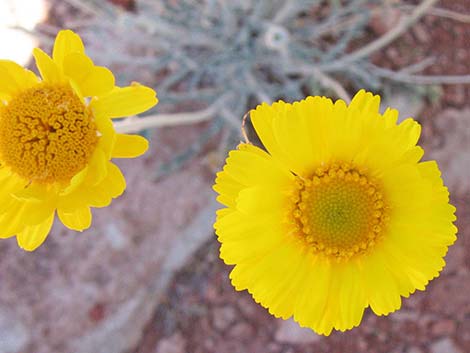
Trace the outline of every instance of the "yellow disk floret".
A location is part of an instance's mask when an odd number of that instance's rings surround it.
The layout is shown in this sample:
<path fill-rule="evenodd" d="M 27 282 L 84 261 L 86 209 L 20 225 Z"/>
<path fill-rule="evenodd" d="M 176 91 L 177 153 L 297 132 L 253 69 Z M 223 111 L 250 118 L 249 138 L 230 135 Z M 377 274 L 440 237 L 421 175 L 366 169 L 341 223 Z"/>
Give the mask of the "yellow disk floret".
<path fill-rule="evenodd" d="M 292 212 L 297 236 L 308 243 L 311 250 L 331 257 L 337 260 L 348 259 L 354 255 L 361 254 L 372 248 L 382 236 L 387 216 L 383 195 L 378 185 L 366 176 L 366 172 L 361 172 L 347 163 L 339 163 L 327 167 L 323 166 L 317 169 L 312 177 L 307 179 L 296 178 L 298 190 L 294 195 Z"/>
<path fill-rule="evenodd" d="M 84 105 L 83 100 L 79 98 L 68 84 L 55 84 L 43 83 L 18 94 L 0 110 L 0 155 L 2 160 L 17 174 L 28 180 L 43 183 L 59 182 L 64 183 L 68 182 L 73 176 L 87 165 L 98 141 L 97 129 L 90 110 Z"/>

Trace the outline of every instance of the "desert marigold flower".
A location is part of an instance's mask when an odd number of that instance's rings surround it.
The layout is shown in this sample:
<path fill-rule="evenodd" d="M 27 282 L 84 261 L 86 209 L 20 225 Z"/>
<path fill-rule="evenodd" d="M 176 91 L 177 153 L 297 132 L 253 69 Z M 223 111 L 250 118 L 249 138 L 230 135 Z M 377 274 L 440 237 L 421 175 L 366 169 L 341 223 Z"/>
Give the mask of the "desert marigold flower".
<path fill-rule="evenodd" d="M 443 258 L 448 248 L 456 239 L 455 208 L 449 204 L 449 194 L 441 179 L 438 167 L 435 161 L 420 162 L 424 150 L 416 145 L 420 134 L 420 125 L 410 118 L 397 125 L 398 111 L 389 108 L 382 114 L 378 113 L 380 97 L 361 90 L 348 106 L 341 99 L 335 102 L 323 97 L 311 97 L 292 104 L 278 102 L 270 106 L 264 103 L 251 112 L 252 123 L 267 152 L 250 144 L 243 144 L 230 153 L 223 170 L 217 174 L 215 189 L 219 194 L 218 201 L 227 207 L 218 211 L 215 229 L 221 245 L 220 256 L 227 264 L 235 265 L 230 275 L 232 283 L 237 290 L 247 289 L 258 303 L 267 308 L 274 316 L 286 319 L 292 316 L 302 326 L 311 328 L 318 333 L 328 335 L 334 329 L 342 331 L 358 326 L 368 305 L 376 315 L 386 315 L 400 308 L 402 297 L 407 297 L 417 289 L 423 290 L 431 279 L 438 276 L 445 263 Z"/>
<path fill-rule="evenodd" d="M 92 217 L 90 207 L 105 207 L 115 198 L 122 194 L 126 185 L 124 177 L 118 167 L 109 160 L 113 158 L 131 158 L 142 154 L 148 149 L 148 142 L 143 137 L 115 133 L 111 119 L 140 113 L 154 106 L 158 101 L 152 89 L 135 83 L 128 87 L 116 87 L 113 74 L 108 69 L 95 65 L 85 53 L 83 44 L 79 36 L 70 30 L 59 31 L 55 41 L 52 58 L 37 47 L 33 52 L 42 80 L 33 73 L 10 61 L 0 59 L 0 238 L 6 238 L 16 235 L 19 246 L 26 250 L 33 250 L 43 243 L 52 225 L 56 211 L 63 224 L 69 228 L 80 231 L 90 226 Z"/>

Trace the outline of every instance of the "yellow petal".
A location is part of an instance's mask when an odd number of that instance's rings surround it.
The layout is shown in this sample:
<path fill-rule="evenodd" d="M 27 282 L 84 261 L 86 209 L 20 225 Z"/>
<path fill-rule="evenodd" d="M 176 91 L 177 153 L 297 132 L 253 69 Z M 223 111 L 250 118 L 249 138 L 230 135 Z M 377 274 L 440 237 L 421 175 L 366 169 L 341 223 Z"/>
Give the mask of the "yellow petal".
<path fill-rule="evenodd" d="M 235 207 L 235 201 L 243 187 L 248 186 L 275 184 L 282 187 L 285 184 L 293 177 L 291 173 L 276 160 L 264 151 L 257 147 L 246 144 L 239 144 L 238 150 L 230 152 L 229 157 L 223 171 L 217 173 L 216 179 L 213 188 L 219 195 L 217 199 L 220 203 L 230 207 Z"/>
<path fill-rule="evenodd" d="M 75 209 L 85 207 L 89 205 L 88 199 L 86 193 L 83 188 L 77 187 L 74 191 L 66 194 L 61 194 L 58 198 L 57 208 L 62 210 L 62 212 L 67 213 L 73 213 Z"/>
<path fill-rule="evenodd" d="M 395 142 L 399 145 L 403 144 L 404 146 L 401 148 L 407 149 L 415 146 L 419 139 L 421 132 L 421 125 L 417 122 L 411 118 L 407 118 L 399 124 L 397 129 L 400 133 L 400 140 Z"/>
<path fill-rule="evenodd" d="M 212 189 L 220 195 L 217 197 L 217 201 L 224 205 L 228 207 L 235 207 L 235 201 L 239 193 L 243 186 L 243 185 L 239 183 L 224 171 L 221 171 L 216 174 L 215 184 Z"/>
<path fill-rule="evenodd" d="M 9 203 L 11 212 L 0 215 L 0 238 L 7 238 L 12 236 L 16 234 L 24 228 L 24 224 L 22 224 L 22 218 L 24 211 L 25 205 L 23 204 L 11 202 L 11 199 Z"/>
<path fill-rule="evenodd" d="M 261 215 L 251 222 L 241 223 L 245 221 L 239 212 L 233 212 L 222 220 L 218 220 L 218 224 L 216 225 L 218 238 L 222 243 L 220 250 L 220 257 L 228 265 L 247 263 L 252 265 L 253 259 L 260 259 L 264 256 L 274 251 L 281 246 L 282 248 L 283 235 L 275 226 L 276 218 L 268 215 Z M 221 227 L 229 224 L 233 226 L 232 230 L 225 232 L 220 231 Z M 250 246 L 245 245 L 249 242 Z M 243 230 L 243 233 L 238 232 Z"/>
<path fill-rule="evenodd" d="M 93 69 L 94 65 L 93 61 L 87 56 L 83 53 L 73 53 L 66 55 L 63 59 L 63 70 L 65 74 L 73 79 L 78 82 L 82 80 L 84 76 L 85 76 Z"/>
<path fill-rule="evenodd" d="M 61 209 L 62 213 L 72 213 L 77 209 L 88 207 L 106 207 L 111 203 L 112 199 L 121 195 L 125 189 L 126 183 L 124 177 L 118 167 L 112 163 L 108 161 L 106 166 L 107 170 L 107 175 L 100 183 L 93 186 L 90 186 L 85 183 L 80 184 L 71 192 L 66 194 L 62 194 L 59 196 L 57 209 Z"/>
<path fill-rule="evenodd" d="M 112 158 L 132 158 L 137 157 L 143 154 L 147 151 L 149 143 L 145 138 L 139 135 L 116 134 L 116 141 L 114 145 L 114 149 L 112 153 Z"/>
<path fill-rule="evenodd" d="M 31 196 L 36 198 L 26 199 L 27 194 L 21 195 L 21 198 L 17 196 L 24 190 L 20 189 L 7 196 L 0 198 L 2 201 L 0 204 L 0 213 L 2 218 L 0 220 L 0 231 L 7 233 L 11 231 L 20 229 L 27 225 L 35 225 L 40 223 L 52 213 L 56 206 L 56 196 L 53 192 L 49 195 L 40 194 L 35 192 Z M 46 197 L 43 199 L 39 199 L 36 197 Z"/>
<path fill-rule="evenodd" d="M 126 185 L 125 179 L 119 168 L 114 164 L 108 161 L 108 174 L 106 178 L 99 184 L 93 187 L 85 189 L 86 198 L 89 205 L 93 207 L 106 207 L 111 203 L 112 199 L 117 197 L 121 195 L 125 189 Z"/>
<path fill-rule="evenodd" d="M 49 82 L 60 82 L 62 78 L 60 71 L 56 64 L 45 52 L 38 48 L 33 49 L 33 55 L 35 59 L 38 69 L 44 81 Z"/>
<path fill-rule="evenodd" d="M 287 157 L 282 147 L 278 143 L 274 135 L 273 126 L 273 121 L 278 112 L 284 110 L 286 105 L 290 105 L 290 104 L 279 101 L 270 106 L 266 103 L 263 103 L 254 110 L 250 110 L 250 117 L 254 128 L 262 143 L 268 152 L 274 157 L 284 162 Z"/>
<path fill-rule="evenodd" d="M 155 91 L 148 87 L 138 84 L 134 84 L 128 87 L 120 88 L 116 87 L 112 92 L 106 95 L 92 100 L 90 105 L 96 115 L 102 115 L 111 118 L 125 117 L 143 112 L 149 109 L 158 103 Z"/>
<path fill-rule="evenodd" d="M 92 217 L 91 211 L 89 207 L 83 207 L 75 209 L 73 212 L 65 212 L 59 208 L 58 213 L 59 218 L 64 225 L 70 229 L 81 231 L 90 227 L 91 223 Z"/>
<path fill-rule="evenodd" d="M 87 174 L 84 181 L 87 185 L 92 186 L 99 184 L 107 175 L 108 171 L 108 161 L 104 152 L 100 148 L 96 148 L 93 154 L 89 164 Z"/>
<path fill-rule="evenodd" d="M 242 189 L 239 193 L 236 202 L 236 208 L 241 212 L 248 215 L 255 214 L 259 215 L 266 214 L 279 214 L 280 217 L 282 213 L 282 206 L 286 200 L 284 193 L 279 192 L 279 187 L 268 185 L 263 186 L 256 186 Z M 263 199 L 263 203 L 259 201 Z"/>
<path fill-rule="evenodd" d="M 66 56 L 63 60 L 63 66 L 64 74 L 71 78 L 79 88 L 80 91 L 83 96 L 99 96 L 108 93 L 113 89 L 115 81 L 114 77 L 111 71 L 104 67 L 96 66 L 93 63 L 91 59 L 84 54 L 78 53 L 74 53 Z"/>
<path fill-rule="evenodd" d="M 98 130 L 101 136 L 100 136 L 98 144 L 98 148 L 101 148 L 104 152 L 108 160 L 111 159 L 112 150 L 113 150 L 116 139 L 116 133 L 112 121 L 109 117 L 101 115 L 95 115 L 95 122 Z"/>
<path fill-rule="evenodd" d="M 363 283 L 359 269 L 356 264 L 351 264 L 351 266 L 344 266 L 343 270 L 344 272 L 342 278 L 340 295 L 339 296 L 339 306 L 346 325 L 345 330 L 359 325 L 362 319 L 363 314 L 367 304 L 366 296 Z M 335 281 L 338 281 L 337 277 Z M 334 302 L 333 305 L 337 305 Z"/>
<path fill-rule="evenodd" d="M 385 259 L 377 252 L 372 254 L 365 260 L 363 275 L 368 297 L 368 301 L 373 312 L 377 315 L 386 315 L 400 308 L 401 306 L 401 298 L 397 287 L 397 283 L 391 272 L 386 268 Z"/>
<path fill-rule="evenodd" d="M 68 186 L 61 190 L 60 195 L 61 196 L 69 194 L 75 191 L 84 181 L 87 175 L 88 171 L 88 166 L 87 166 L 72 177 Z"/>
<path fill-rule="evenodd" d="M 112 198 L 115 198 L 121 195 L 124 191 L 126 187 L 126 182 L 124 177 L 120 169 L 113 163 L 109 162 L 108 165 L 108 177 L 105 179 L 107 183 L 102 183 L 102 188 L 107 191 L 108 191 Z"/>
<path fill-rule="evenodd" d="M 0 60 L 0 92 L 8 96 L 13 94 L 20 90 L 23 90 L 33 86 L 39 82 L 35 74 L 12 61 L 6 60 Z"/>
<path fill-rule="evenodd" d="M 300 292 L 297 300 L 294 315 L 294 320 L 299 323 L 301 327 L 309 327 L 313 329 L 318 333 L 325 334 L 330 334 L 332 327 L 332 323 L 328 331 L 324 326 L 322 332 L 318 331 L 325 308 L 331 291 L 330 287 L 331 279 L 331 266 L 324 261 L 318 261 L 317 261 L 310 264 L 310 268 L 307 272 L 304 283 L 305 287 Z"/>
<path fill-rule="evenodd" d="M 103 188 L 99 186 L 103 185 L 107 185 L 104 182 L 103 183 L 86 191 L 86 202 L 92 207 L 100 208 L 109 206 L 111 203 L 113 198 L 110 194 L 109 190 Z"/>
<path fill-rule="evenodd" d="M 19 247 L 27 251 L 33 251 L 43 243 L 49 233 L 53 223 L 54 217 L 54 213 L 51 213 L 49 217 L 47 218 L 41 223 L 37 225 L 25 227 L 22 231 L 17 234 L 17 240 Z"/>
<path fill-rule="evenodd" d="M 16 235 L 14 234 L 16 233 L 0 233 L 0 239 L 5 239 L 10 238 Z"/>
<path fill-rule="evenodd" d="M 62 198 L 75 192 L 84 184 L 88 187 L 98 184 L 106 177 L 107 173 L 107 166 L 108 160 L 103 150 L 98 146 L 95 150 L 93 154 L 90 162 L 85 168 L 80 171 L 70 180 L 70 184 L 66 187 L 60 190 L 59 197 Z"/>
<path fill-rule="evenodd" d="M 2 166 L 0 168 L 0 180 L 2 180 L 10 176 L 11 174 L 11 170 L 8 168 L 6 168 Z"/>
<path fill-rule="evenodd" d="M 98 66 L 94 66 L 92 71 L 83 81 L 79 83 L 83 93 L 86 96 L 98 96 L 103 95 L 109 92 L 113 89 L 115 83 L 115 79 L 113 74 L 110 70 L 105 67 Z"/>
<path fill-rule="evenodd" d="M 25 186 L 25 187 L 11 194 L 13 197 L 19 200 L 28 201 L 42 201 L 47 199 L 51 197 L 54 192 L 53 188 L 49 187 L 39 184 L 34 183 Z"/>
<path fill-rule="evenodd" d="M 36 225 L 43 222 L 49 215 L 55 211 L 56 207 L 56 198 L 54 197 L 49 198 L 49 199 L 41 201 L 27 201 L 25 211 L 23 217 L 23 223 L 29 226 Z"/>
<path fill-rule="evenodd" d="M 254 153 L 253 150 L 260 150 L 256 147 L 252 149 L 246 149 L 242 148 L 230 152 L 225 165 L 223 172 L 228 174 L 236 181 L 245 186 L 251 186 L 269 184 L 276 184 L 281 185 L 293 180 L 293 176 L 286 167 L 280 166 L 270 155 L 266 154 Z"/>
<path fill-rule="evenodd" d="M 380 96 L 372 94 L 371 92 L 367 92 L 363 89 L 362 89 L 356 93 L 349 105 L 350 108 L 357 109 L 364 113 L 372 112 L 375 113 L 379 111 L 380 101 Z"/>
<path fill-rule="evenodd" d="M 277 110 L 275 117 L 272 122 L 272 126 L 274 137 L 278 144 L 285 152 L 285 158 L 288 162 L 292 171 L 299 175 L 309 176 L 321 160 L 320 155 L 313 144 L 313 140 L 309 133 L 310 129 L 310 121 L 312 118 L 312 111 L 307 108 L 307 103 L 305 102 L 302 104 L 298 103 L 290 104 L 285 104 L 282 109 Z"/>
<path fill-rule="evenodd" d="M 55 40 L 52 57 L 54 61 L 61 70 L 63 63 L 65 57 L 70 54 L 75 53 L 79 53 L 84 54 L 85 49 L 83 43 L 81 39 L 77 34 L 70 30 L 63 30 L 59 31 Z"/>
<path fill-rule="evenodd" d="M 0 182 L 0 200 L 5 200 L 5 198 L 23 189 L 27 183 L 27 182 L 20 179 L 15 176 L 11 176 L 11 177 L 6 178 Z"/>

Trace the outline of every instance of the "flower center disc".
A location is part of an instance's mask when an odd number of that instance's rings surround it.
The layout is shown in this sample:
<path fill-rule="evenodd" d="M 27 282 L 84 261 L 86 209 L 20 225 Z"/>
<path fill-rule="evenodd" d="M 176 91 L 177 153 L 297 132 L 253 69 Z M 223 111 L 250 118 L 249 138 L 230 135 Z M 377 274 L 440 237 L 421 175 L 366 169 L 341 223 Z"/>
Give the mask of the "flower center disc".
<path fill-rule="evenodd" d="M 42 183 L 67 182 L 78 172 L 86 166 L 98 142 L 97 130 L 91 113 L 86 107 L 83 102 L 68 85 L 43 83 L 19 93 L 10 100 L 7 105 L 0 108 L 0 158 L 12 171 L 28 180 Z"/>
<path fill-rule="evenodd" d="M 311 179 L 299 180 L 299 196 L 295 205 L 293 213 L 299 234 L 315 252 L 321 253 L 341 259 L 346 259 L 363 252 L 372 247 L 382 235 L 384 226 L 387 218 L 386 206 L 381 192 L 377 185 L 357 170 L 346 164 L 319 168 Z"/>

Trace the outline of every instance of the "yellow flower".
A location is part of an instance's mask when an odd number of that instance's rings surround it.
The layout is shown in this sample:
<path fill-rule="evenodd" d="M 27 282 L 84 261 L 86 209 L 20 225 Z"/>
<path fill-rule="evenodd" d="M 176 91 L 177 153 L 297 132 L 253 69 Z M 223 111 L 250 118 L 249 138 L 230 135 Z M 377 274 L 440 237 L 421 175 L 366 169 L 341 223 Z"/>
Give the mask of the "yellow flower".
<path fill-rule="evenodd" d="M 278 102 L 270 106 L 264 103 L 251 113 L 252 123 L 267 152 L 250 144 L 241 144 L 237 150 L 231 151 L 223 170 L 217 174 L 215 189 L 219 194 L 218 201 L 227 207 L 218 211 L 215 229 L 221 245 L 220 256 L 228 265 L 235 265 L 230 275 L 232 283 L 237 290 L 247 289 L 258 303 L 267 308 L 274 316 L 286 319 L 292 316 L 302 327 L 309 327 L 320 334 L 329 335 L 333 329 L 343 331 L 359 325 L 365 308 L 369 306 L 376 315 L 386 315 L 400 308 L 402 297 L 407 297 L 417 289 L 424 290 L 429 281 L 438 276 L 445 263 L 443 258 L 448 248 L 456 239 L 455 208 L 449 204 L 449 194 L 441 179 L 438 167 L 434 161 L 420 162 L 424 150 L 416 145 L 420 134 L 420 125 L 410 118 L 397 125 L 398 111 L 389 108 L 382 115 L 378 113 L 380 97 L 362 91 L 358 92 L 348 107 L 342 99 L 335 102 L 323 97 L 311 97 L 292 104 Z"/>
<path fill-rule="evenodd" d="M 52 58 L 36 47 L 33 53 L 42 81 L 33 73 L 10 61 L 0 59 L 0 238 L 6 238 L 16 235 L 18 244 L 21 248 L 31 251 L 43 243 L 52 226 L 56 211 L 63 224 L 71 229 L 82 231 L 90 226 L 92 217 L 90 207 L 105 207 L 115 198 L 122 194 L 126 186 L 124 177 L 118 167 L 110 162 L 111 158 L 131 158 L 142 154 L 148 149 L 148 141 L 139 136 L 115 133 L 111 119 L 140 113 L 154 106 L 158 101 L 152 89 L 135 83 L 128 87 L 116 87 L 113 74 L 108 69 L 95 65 L 85 53 L 83 43 L 78 35 L 69 30 L 59 31 L 55 41 Z"/>

